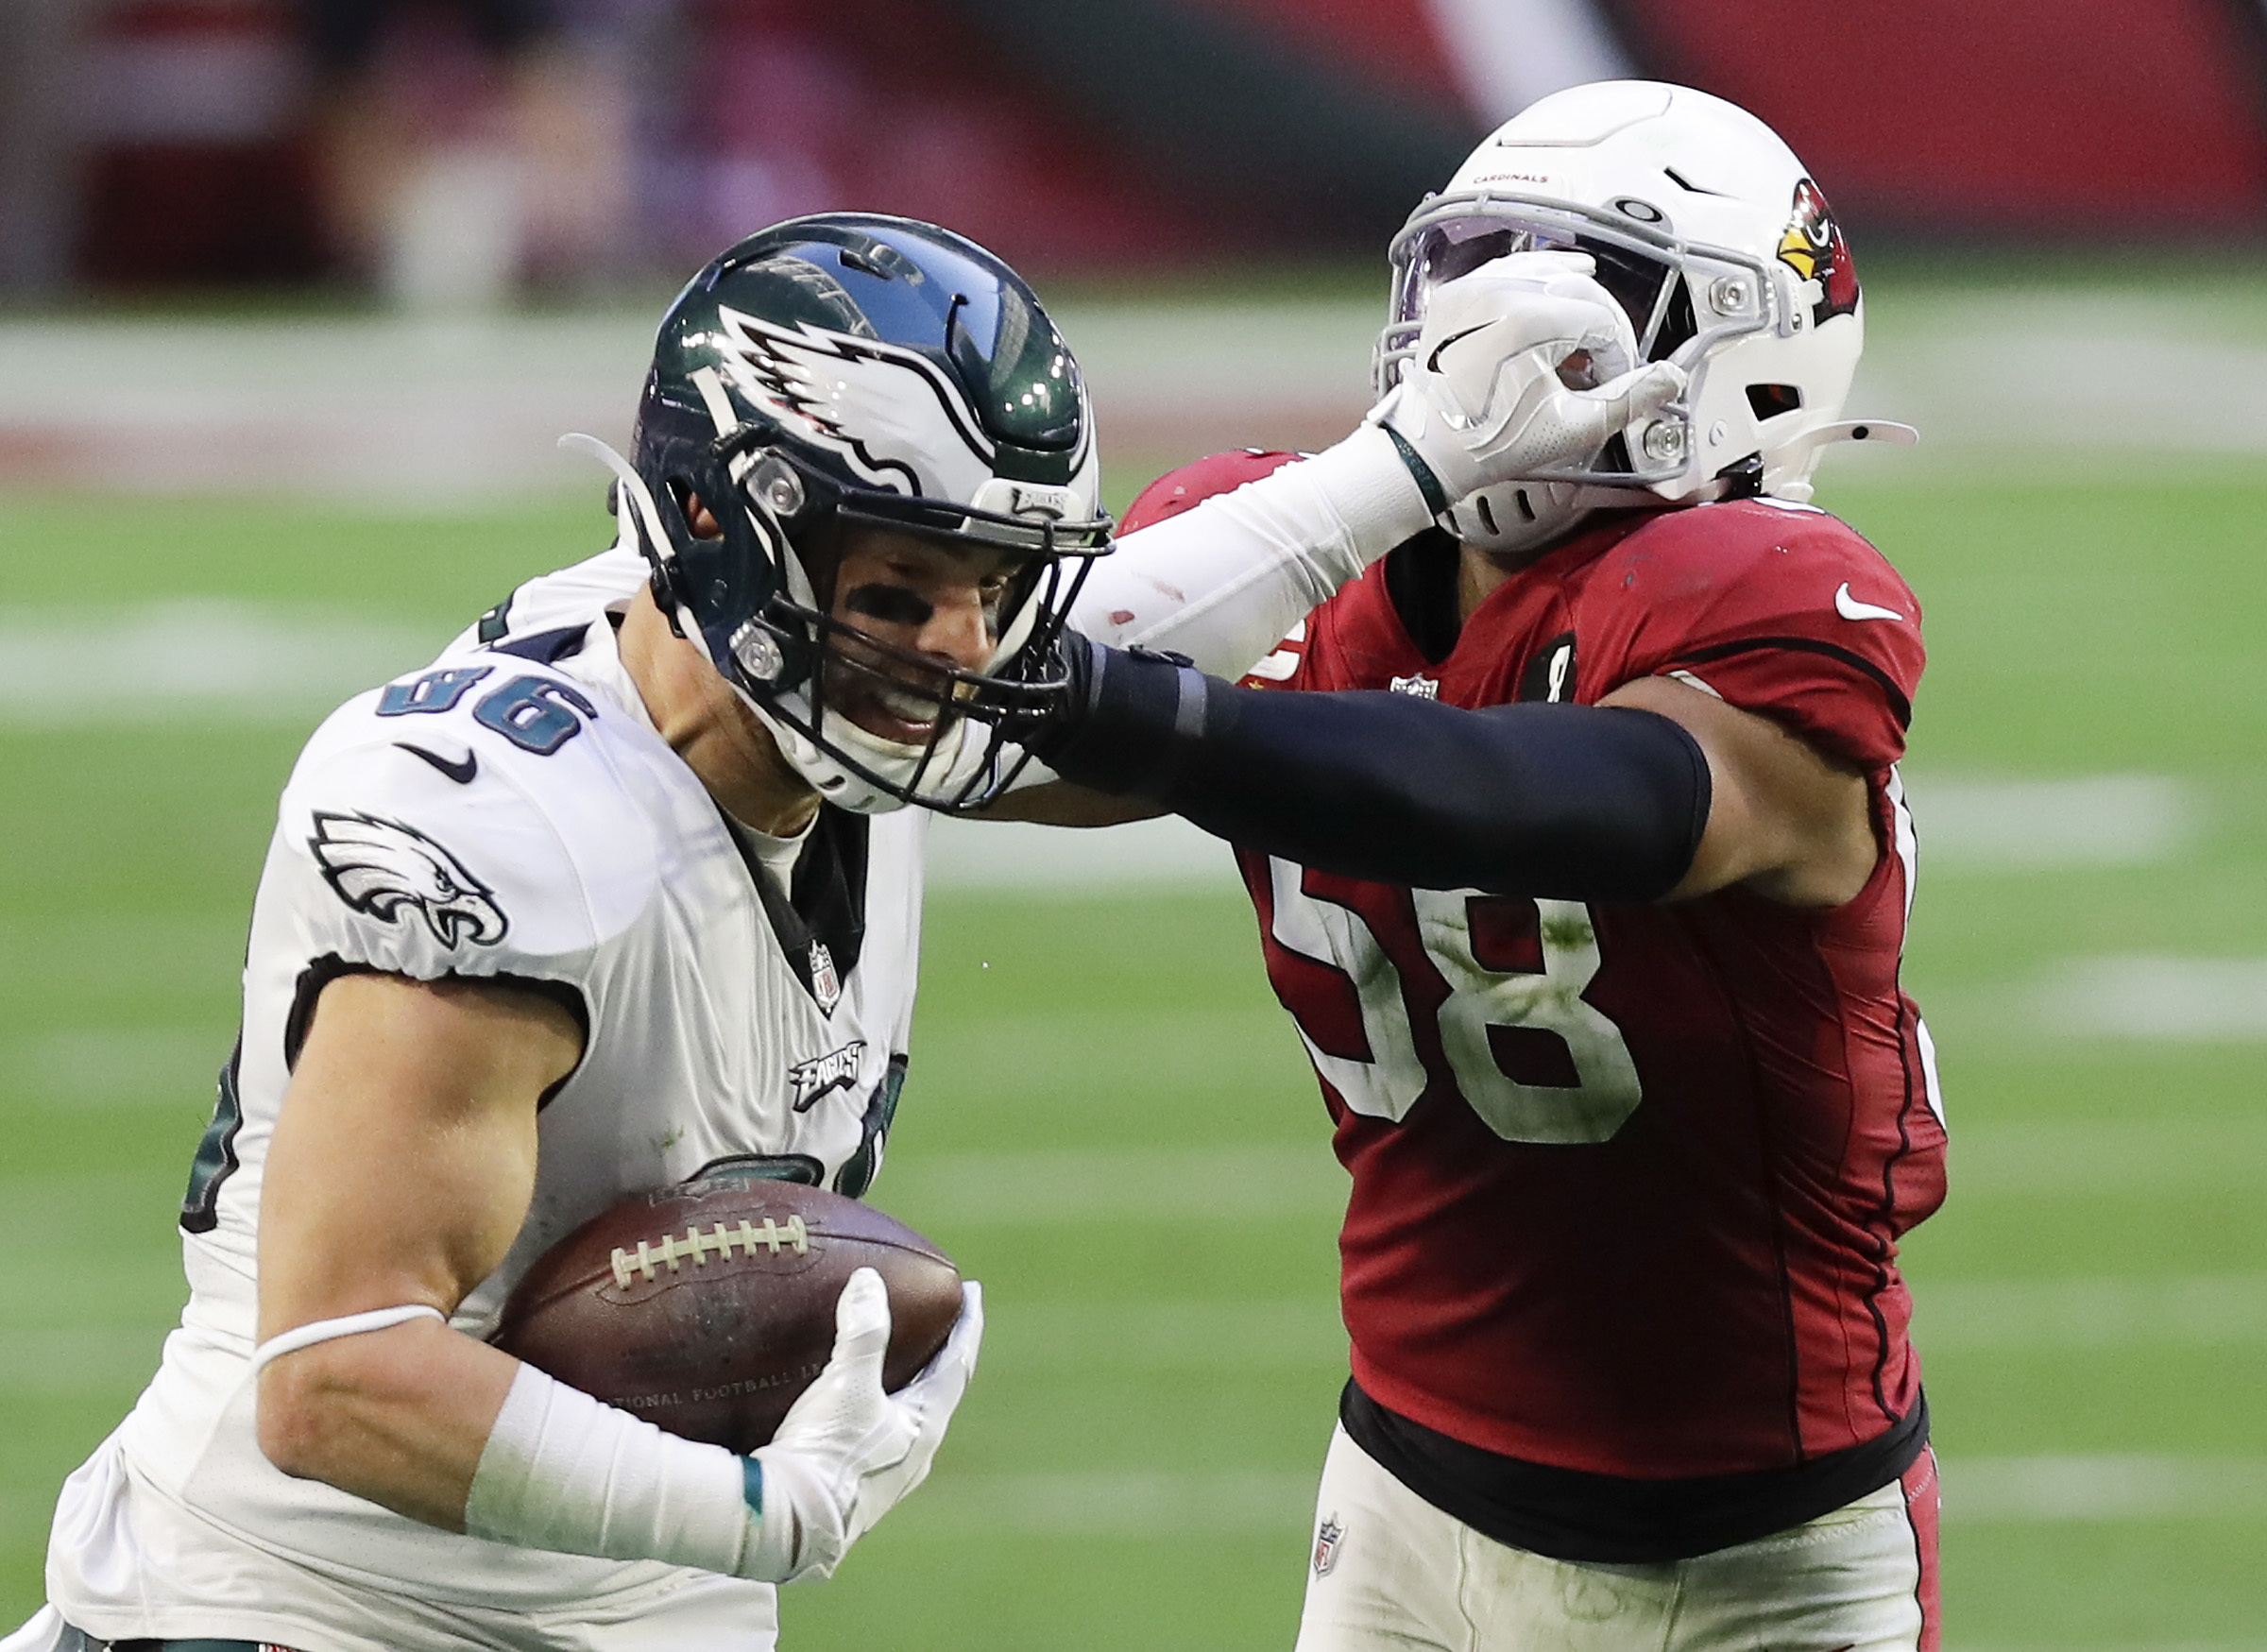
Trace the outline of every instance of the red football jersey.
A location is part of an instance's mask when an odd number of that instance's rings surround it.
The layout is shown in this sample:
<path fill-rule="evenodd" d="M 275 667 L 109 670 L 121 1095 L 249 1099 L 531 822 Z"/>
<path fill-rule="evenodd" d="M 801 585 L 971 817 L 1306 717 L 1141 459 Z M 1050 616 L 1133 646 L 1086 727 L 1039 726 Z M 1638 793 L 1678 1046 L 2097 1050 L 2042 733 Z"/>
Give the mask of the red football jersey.
<path fill-rule="evenodd" d="M 1883 852 L 1863 893 L 1833 911 L 1792 910 L 1738 889 L 1662 906 L 1600 906 L 1369 884 L 1240 851 L 1272 983 L 1313 1055 L 1353 1185 L 1341 1243 L 1343 1304 L 1356 1381 L 1380 1405 L 1457 1440 L 1529 1462 L 1627 1477 L 1665 1480 L 1790 1468 L 1883 1435 L 1919 1398 L 1896 1241 L 1942 1201 L 1944 1137 L 1927 1034 L 1898 974 L 1914 872 L 1913 837 L 1895 773 L 1923 658 L 1914 593 L 1870 545 L 1825 512 L 1760 500 L 1615 517 L 1508 580 L 1465 621 L 1445 656 L 1428 659 L 1389 596 L 1385 564 L 1339 592 L 1257 674 L 1287 690 L 1396 690 L 1471 708 L 1525 699 L 1593 703 L 1632 678 L 1671 674 L 1776 721 L 1869 775 Z"/>

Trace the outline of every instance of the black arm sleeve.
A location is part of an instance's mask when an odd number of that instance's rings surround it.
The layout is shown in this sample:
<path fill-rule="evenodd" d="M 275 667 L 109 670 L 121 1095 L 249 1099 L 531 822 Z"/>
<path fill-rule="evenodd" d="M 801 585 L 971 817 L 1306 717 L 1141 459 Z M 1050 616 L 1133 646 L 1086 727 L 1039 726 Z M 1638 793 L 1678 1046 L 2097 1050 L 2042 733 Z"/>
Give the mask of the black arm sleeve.
<path fill-rule="evenodd" d="M 1473 711 L 1389 692 L 1287 692 L 1236 689 L 1168 660 L 1095 649 L 1084 716 L 1066 737 L 1039 743 L 1039 752 L 1064 778 L 1104 791 L 1156 800 L 1216 836 L 1320 870 L 1423 888 L 1465 888 L 1583 901 L 1645 902 L 1664 896 L 1691 867 L 1713 797 L 1707 761 L 1694 738 L 1671 719 L 1634 709 L 1522 703 Z"/>

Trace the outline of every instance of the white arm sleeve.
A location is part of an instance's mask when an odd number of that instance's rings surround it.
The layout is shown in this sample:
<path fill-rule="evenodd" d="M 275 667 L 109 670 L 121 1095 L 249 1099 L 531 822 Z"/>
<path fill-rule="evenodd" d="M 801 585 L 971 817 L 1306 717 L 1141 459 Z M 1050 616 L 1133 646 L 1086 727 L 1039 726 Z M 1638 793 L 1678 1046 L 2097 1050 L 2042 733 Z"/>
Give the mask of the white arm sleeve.
<path fill-rule="evenodd" d="M 687 1441 L 521 1364 L 486 1443 L 466 1498 L 465 1529 L 469 1535 L 524 1546 L 618 1559 L 652 1559 L 775 1583 L 831 1574 L 846 1548 L 924 1478 L 975 1366 L 983 1325 L 980 1286 L 964 1282 L 962 1316 L 930 1365 L 895 1393 L 884 1393 L 881 1370 L 892 1326 L 886 1290 L 876 1270 L 854 1271 L 837 1304 L 835 1347 L 827 1366 L 789 1410 L 773 1441 L 745 1459 L 720 1446 Z"/>
<path fill-rule="evenodd" d="M 1335 446 L 1125 537 L 1093 570 L 1071 613 L 1072 626 L 1112 647 L 1143 647 L 1187 656 L 1202 672 L 1234 680 L 1268 655 L 1314 608 L 1397 544 L 1427 527 L 1433 517 L 1391 437 L 1379 428 L 1366 426 Z"/>
<path fill-rule="evenodd" d="M 685 1440 L 521 1365 L 490 1434 L 469 1488 L 465 1513 L 467 1534 L 514 1544 L 617 1559 L 654 1559 L 731 1575 L 762 1575 L 747 1564 L 779 1544 L 763 1542 L 762 1515 L 750 1506 L 743 1460 L 723 1447 Z"/>

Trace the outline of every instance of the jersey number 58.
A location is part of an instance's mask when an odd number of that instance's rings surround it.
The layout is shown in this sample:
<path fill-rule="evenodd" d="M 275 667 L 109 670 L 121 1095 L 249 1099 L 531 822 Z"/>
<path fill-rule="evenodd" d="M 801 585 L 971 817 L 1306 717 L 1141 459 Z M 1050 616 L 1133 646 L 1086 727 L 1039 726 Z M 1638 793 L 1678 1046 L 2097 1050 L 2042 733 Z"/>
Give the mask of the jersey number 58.
<path fill-rule="evenodd" d="M 1611 1139 L 1643 1099 L 1639 1074 L 1619 1027 L 1581 996 L 1601 966 L 1594 925 L 1580 902 L 1498 898 L 1468 891 L 1413 890 L 1332 877 L 1276 858 L 1267 862 L 1272 978 L 1322 1079 L 1357 1113 L 1398 1121 L 1436 1079 L 1446 1079 L 1493 1133 L 1508 1141 L 1545 1144 L 1597 1143 Z M 1435 1004 L 1427 1028 L 1415 1018 L 1427 1002 Z"/>

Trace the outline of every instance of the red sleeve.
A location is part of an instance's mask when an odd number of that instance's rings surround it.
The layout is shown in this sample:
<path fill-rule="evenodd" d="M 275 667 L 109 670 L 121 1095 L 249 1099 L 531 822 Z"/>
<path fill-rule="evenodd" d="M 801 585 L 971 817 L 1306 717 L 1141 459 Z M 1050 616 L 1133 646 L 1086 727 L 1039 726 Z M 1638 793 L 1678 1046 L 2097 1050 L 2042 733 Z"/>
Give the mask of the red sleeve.
<path fill-rule="evenodd" d="M 1246 448 L 1209 455 L 1159 476 L 1139 492 L 1117 525 L 1117 535 L 1125 536 L 1181 513 L 1217 494 L 1232 491 L 1302 456 L 1296 452 Z"/>
<path fill-rule="evenodd" d="M 1818 746 L 1873 770 L 1901 756 L 1924 662 L 1919 605 L 1907 584 L 1874 548 L 1839 519 L 1815 508 L 1751 501 L 1665 512 L 1609 551 L 1589 590 L 1609 597 L 1626 621 L 1624 681 L 1641 675 L 1680 674 L 1696 680 L 1729 703 L 1781 722 Z"/>

